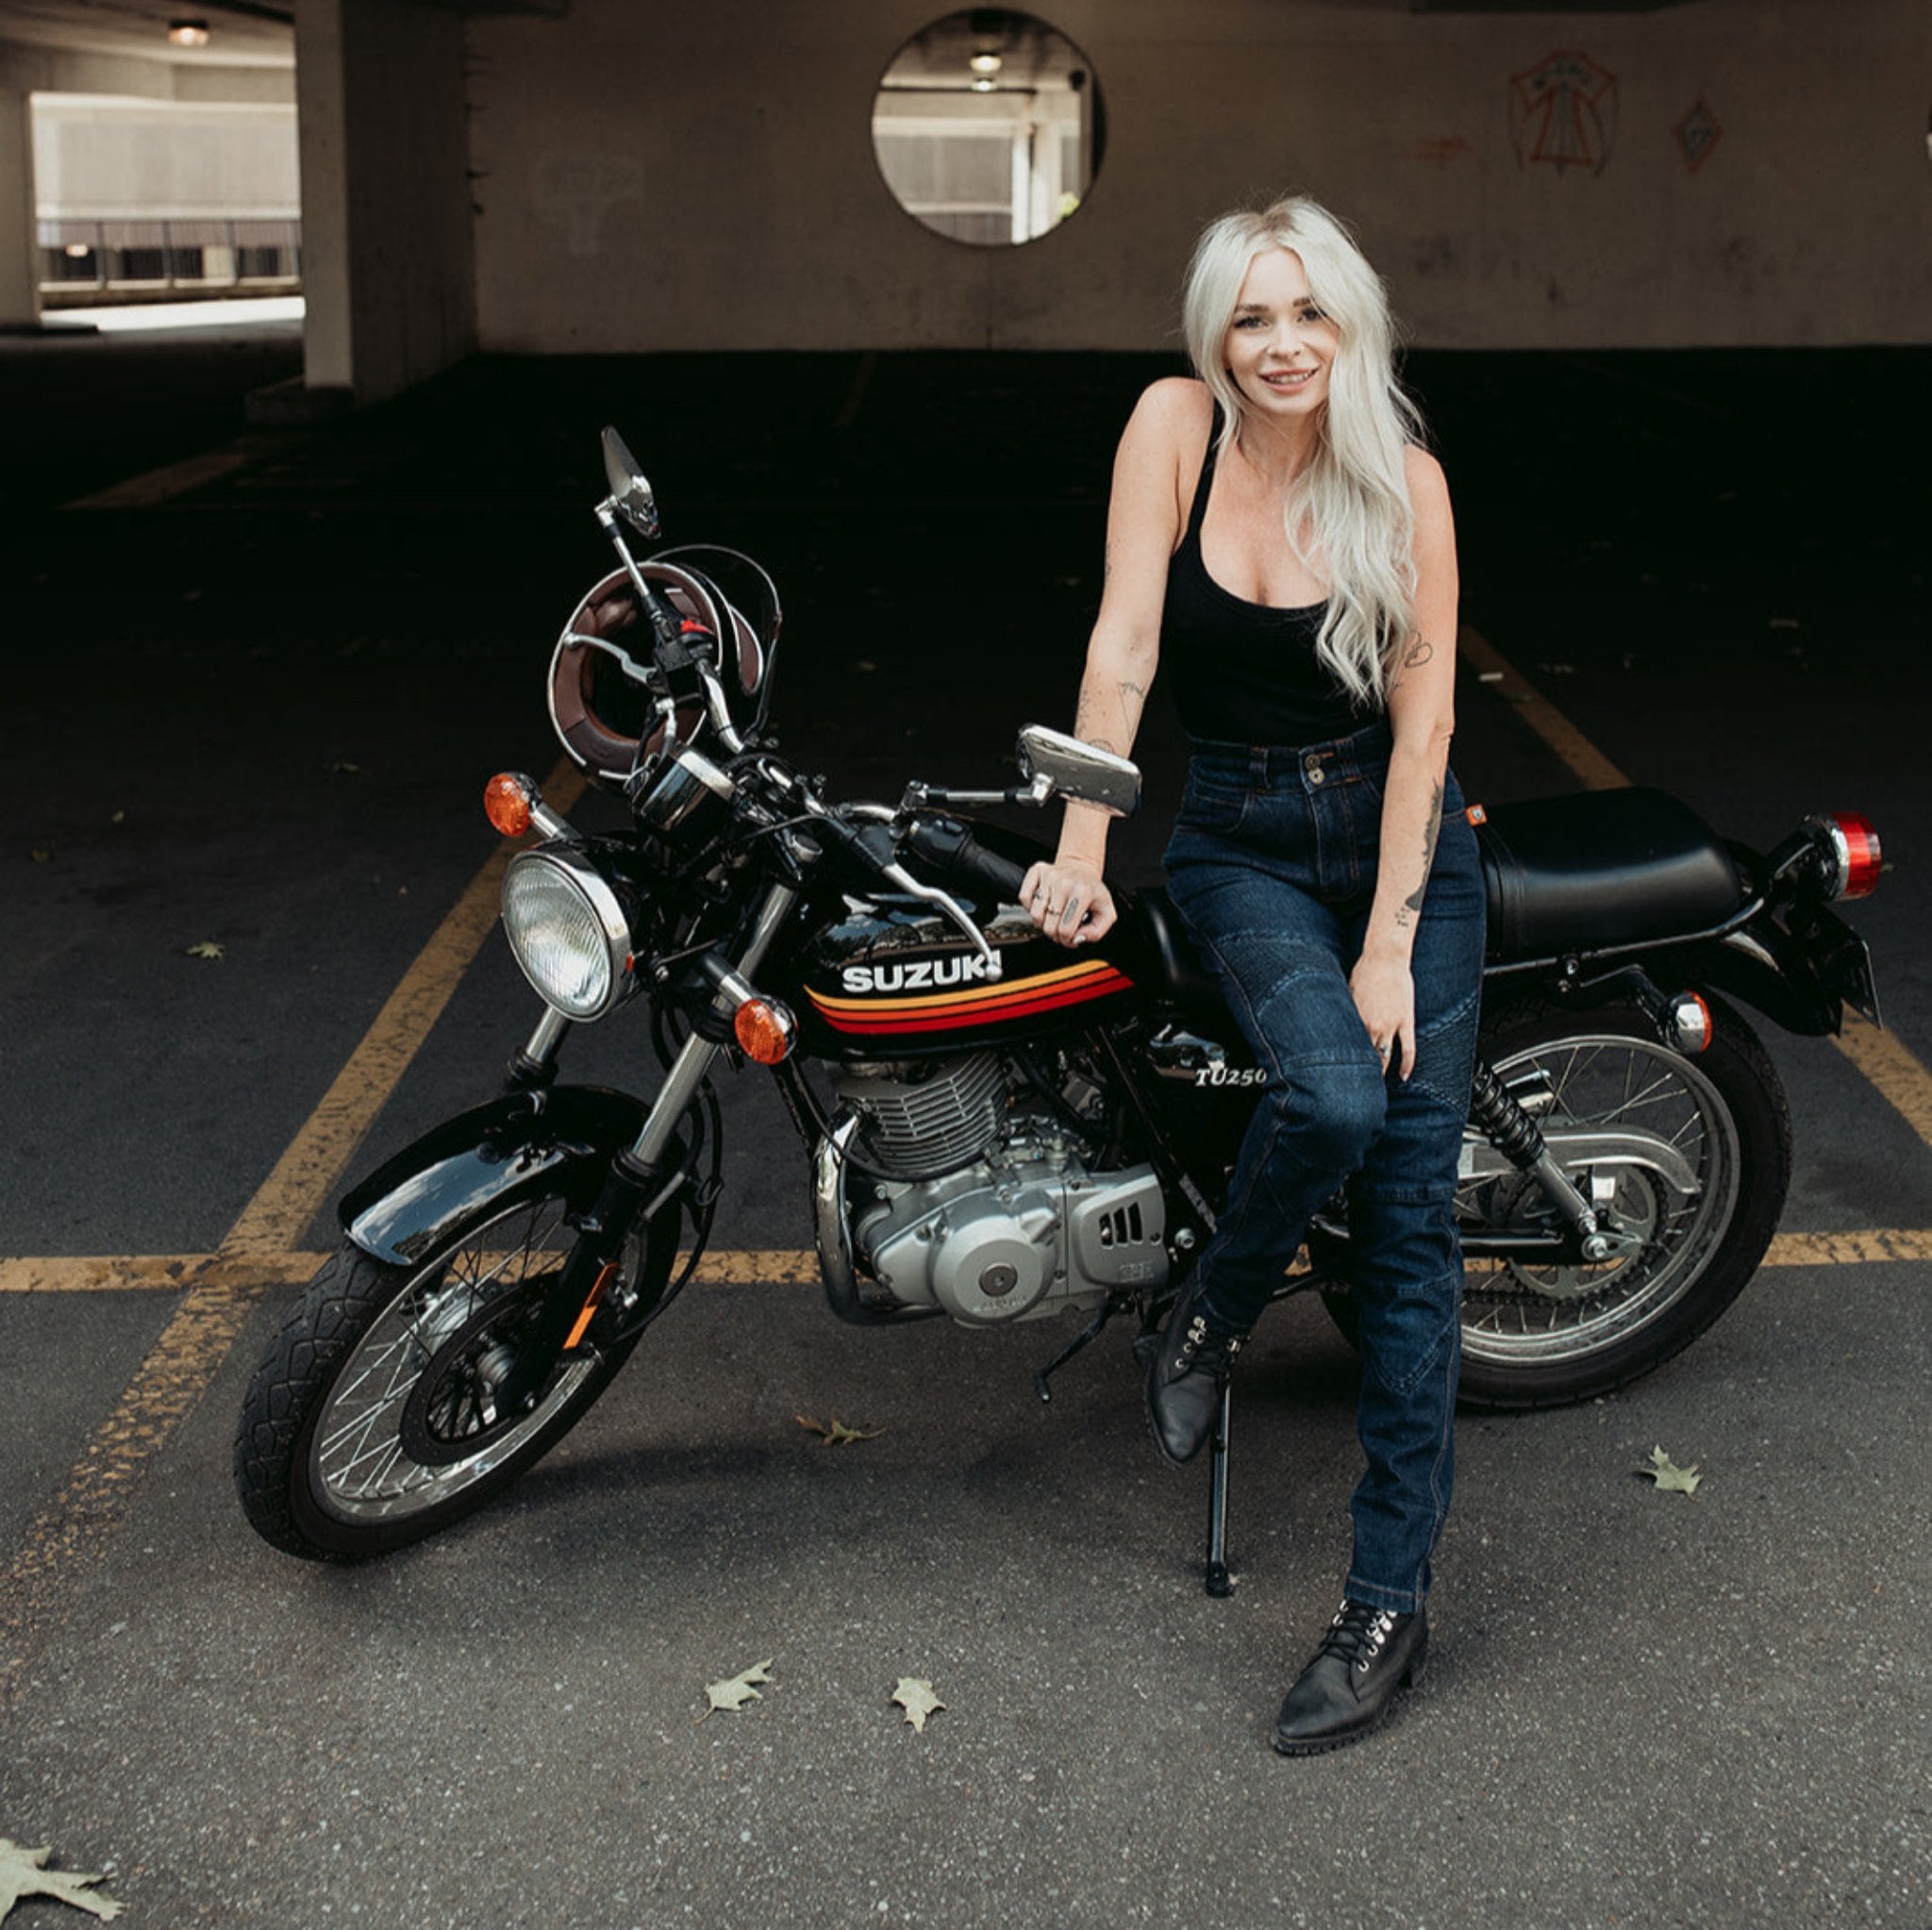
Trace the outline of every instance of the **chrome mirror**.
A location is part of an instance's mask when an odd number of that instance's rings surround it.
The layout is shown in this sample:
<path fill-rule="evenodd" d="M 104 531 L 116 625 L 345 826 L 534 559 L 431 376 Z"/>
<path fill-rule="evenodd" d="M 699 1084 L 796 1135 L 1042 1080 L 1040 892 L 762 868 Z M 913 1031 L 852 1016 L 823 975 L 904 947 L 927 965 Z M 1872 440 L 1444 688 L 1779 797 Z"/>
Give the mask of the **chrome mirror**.
<path fill-rule="evenodd" d="M 607 426 L 602 433 L 603 458 L 610 491 L 610 507 L 641 535 L 653 540 L 661 533 L 652 490 L 631 452 L 614 427 Z"/>
<path fill-rule="evenodd" d="M 1114 816 L 1129 816 L 1137 810 L 1141 800 L 1141 779 L 1138 767 L 1129 759 L 1097 748 L 1069 735 L 1041 726 L 1026 726 L 1019 736 L 1017 755 L 1021 774 L 1030 782 L 1044 778 L 1061 796 L 1100 807 Z"/>

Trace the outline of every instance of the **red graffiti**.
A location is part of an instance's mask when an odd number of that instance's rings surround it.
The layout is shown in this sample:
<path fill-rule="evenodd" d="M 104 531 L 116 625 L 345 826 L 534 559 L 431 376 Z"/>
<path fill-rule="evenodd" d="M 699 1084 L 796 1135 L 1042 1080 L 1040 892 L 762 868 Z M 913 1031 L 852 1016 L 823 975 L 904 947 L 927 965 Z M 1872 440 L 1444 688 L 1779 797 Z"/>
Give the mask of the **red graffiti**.
<path fill-rule="evenodd" d="M 1575 166 L 1600 174 L 1608 161 L 1615 132 L 1617 95 L 1616 76 L 1582 52 L 1557 49 L 1511 79 L 1512 137 L 1522 165 L 1551 164 L 1560 172 Z"/>
<path fill-rule="evenodd" d="M 1416 142 L 1413 152 L 1414 159 L 1444 167 L 1462 157 L 1475 153 L 1474 145 L 1465 136 L 1457 134 L 1450 136 L 1424 137 Z"/>

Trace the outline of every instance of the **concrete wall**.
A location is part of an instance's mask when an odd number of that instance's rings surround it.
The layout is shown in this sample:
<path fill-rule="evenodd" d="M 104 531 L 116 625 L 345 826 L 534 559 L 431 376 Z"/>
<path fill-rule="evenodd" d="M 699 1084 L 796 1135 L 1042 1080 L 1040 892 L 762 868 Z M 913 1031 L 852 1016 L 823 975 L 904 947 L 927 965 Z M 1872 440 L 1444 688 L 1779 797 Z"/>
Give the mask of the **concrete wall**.
<path fill-rule="evenodd" d="M 1176 283 L 1198 225 L 1222 208 L 1292 186 L 1316 193 L 1355 224 L 1419 343 L 1497 348 L 1932 341 L 1932 174 L 1926 153 L 1932 0 L 1714 0 L 1641 14 L 1416 15 L 1390 0 L 1039 0 L 1038 10 L 1090 57 L 1107 110 L 1107 160 L 1083 208 L 1054 234 L 1017 251 L 966 249 L 925 231 L 891 201 L 874 165 L 868 120 L 876 78 L 904 39 L 950 8 L 946 0 L 709 0 L 703 8 L 578 0 L 561 21 L 476 17 L 469 23 L 478 342 L 487 349 L 533 352 L 847 347 L 1155 348 L 1174 341 Z M 1584 158 L 1558 165 L 1563 106 L 1523 105 L 1561 79 L 1539 65 L 1557 51 L 1577 54 Z"/>
<path fill-rule="evenodd" d="M 463 32 L 459 16 L 418 0 L 304 0 L 296 20 L 306 296 L 305 382 L 311 389 L 349 391 L 359 405 L 397 392 L 467 355 L 475 341 Z"/>
<path fill-rule="evenodd" d="M 301 210 L 294 104 L 215 104 L 57 94 L 37 96 L 34 104 L 35 194 L 42 219 L 241 217 L 292 220 Z"/>

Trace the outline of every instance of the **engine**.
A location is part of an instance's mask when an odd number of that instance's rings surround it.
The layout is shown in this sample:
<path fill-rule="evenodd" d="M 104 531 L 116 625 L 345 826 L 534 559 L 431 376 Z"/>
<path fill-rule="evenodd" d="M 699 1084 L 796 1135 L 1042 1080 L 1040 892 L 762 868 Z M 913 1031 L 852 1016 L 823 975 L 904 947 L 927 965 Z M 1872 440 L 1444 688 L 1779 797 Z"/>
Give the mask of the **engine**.
<path fill-rule="evenodd" d="M 1042 1105 L 994 1053 L 931 1064 L 850 1064 L 841 1069 L 837 1089 L 843 1107 L 858 1121 L 855 1148 L 871 1177 L 854 1181 L 846 1208 L 853 1256 L 896 1304 L 941 1308 L 961 1323 L 985 1325 L 1097 1306 L 1117 1289 L 1158 1288 L 1168 1277 L 1164 1198 L 1151 1165 L 1093 1172 L 1088 1143 L 1064 1119 Z M 1073 1073 L 1062 1095 L 1064 1107 L 1077 1116 L 1099 1108 L 1099 1093 Z"/>

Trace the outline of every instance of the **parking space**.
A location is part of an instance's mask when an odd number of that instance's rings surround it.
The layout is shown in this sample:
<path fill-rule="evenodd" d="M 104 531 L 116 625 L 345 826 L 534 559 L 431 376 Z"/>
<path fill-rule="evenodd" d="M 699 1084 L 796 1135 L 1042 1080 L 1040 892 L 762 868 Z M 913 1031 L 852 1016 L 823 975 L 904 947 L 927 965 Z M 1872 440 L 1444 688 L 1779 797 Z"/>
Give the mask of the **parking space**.
<path fill-rule="evenodd" d="M 1058 1331 L 855 1333 L 800 1285 L 805 1161 L 755 1074 L 727 1082 L 731 1150 L 715 1266 L 587 1423 L 507 1501 L 443 1540 L 367 1571 L 303 1569 L 250 1538 L 227 1488 L 227 1440 L 243 1380 L 350 1173 L 492 1088 L 534 1006 L 489 924 L 480 785 L 493 768 L 551 769 L 541 671 L 556 628 L 606 557 L 591 523 L 599 423 L 623 424 L 656 479 L 671 534 L 740 542 L 772 567 L 789 602 L 779 714 L 840 792 L 892 796 L 905 776 L 990 777 L 1022 721 L 1065 718 L 1093 600 L 1110 440 L 1151 358 L 795 358 L 784 381 L 748 385 L 736 362 L 476 364 L 391 408 L 323 430 L 208 440 L 239 459 L 138 508 L 61 508 L 125 477 L 84 381 L 0 364 L 27 446 L 97 451 L 18 491 L 0 601 L 8 645 L 0 1343 L 17 1390 L 0 1412 L 0 1832 L 111 1874 L 134 1922 L 534 1922 L 1174 1921 L 1484 1923 L 1924 1920 L 1930 1896 L 1922 1464 L 1932 1223 L 1928 910 L 1914 861 L 1932 832 L 1920 762 L 1926 606 L 1906 463 L 1862 448 L 1829 499 L 1786 473 L 1754 400 L 1777 358 L 1415 358 L 1459 500 L 1469 623 L 1457 759 L 1467 790 L 1493 802 L 1577 787 L 1576 745 L 1762 845 L 1814 808 L 1865 809 L 1895 864 L 1857 922 L 1874 943 L 1891 1045 L 1765 1038 L 1790 1090 L 1800 1158 L 1775 1263 L 1690 1354 L 1618 1399 L 1565 1413 L 1466 1423 L 1433 1681 L 1376 1745 L 1309 1765 L 1270 1759 L 1264 1723 L 1341 1573 L 1352 1449 L 1350 1357 L 1314 1306 L 1274 1315 L 1241 1394 L 1235 1601 L 1207 1603 L 1191 1572 L 1205 1484 L 1163 1477 L 1146 1455 L 1124 1336 L 1108 1336 L 1038 1405 L 1029 1381 Z M 1150 805 L 1117 847 L 1123 876 L 1152 877 L 1179 772 L 1174 720 L 1157 710 L 1142 740 Z M 1926 384 L 1924 356 L 1825 358 L 1847 406 Z M 643 1040 L 620 1020 L 576 1050 L 572 1074 L 634 1084 Z M 705 1684 L 773 1655 L 774 1683 L 748 1711 L 697 1722 Z M 1631 1471 L 1659 1442 L 1708 1476 L 1694 1501 L 1654 1494 Z M 916 1738 L 884 1702 L 897 1675 L 930 1676 L 950 1706 Z M 128 441 L 158 466 L 205 455 L 186 424 Z M 146 348 L 101 391 L 168 390 L 173 363 Z M 879 1427 L 877 1439 L 826 1451 L 799 1412 Z"/>

